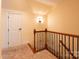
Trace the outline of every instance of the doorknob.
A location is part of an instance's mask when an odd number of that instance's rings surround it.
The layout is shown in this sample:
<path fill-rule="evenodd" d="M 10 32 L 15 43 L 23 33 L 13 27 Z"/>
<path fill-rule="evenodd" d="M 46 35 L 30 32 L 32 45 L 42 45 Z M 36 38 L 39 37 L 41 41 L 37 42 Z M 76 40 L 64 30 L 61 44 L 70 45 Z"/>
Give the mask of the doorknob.
<path fill-rule="evenodd" d="M 8 44 L 9 46 L 9 41 Z"/>
<path fill-rule="evenodd" d="M 19 28 L 19 30 L 22 30 L 22 28 Z"/>

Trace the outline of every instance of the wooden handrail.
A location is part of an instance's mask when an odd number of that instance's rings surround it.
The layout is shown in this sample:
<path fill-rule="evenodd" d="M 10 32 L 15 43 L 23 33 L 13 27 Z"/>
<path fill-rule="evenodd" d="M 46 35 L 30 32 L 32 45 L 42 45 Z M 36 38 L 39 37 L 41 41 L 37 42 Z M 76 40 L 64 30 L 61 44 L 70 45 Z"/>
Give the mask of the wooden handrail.
<path fill-rule="evenodd" d="M 71 50 L 67 48 L 65 44 L 60 40 L 59 41 L 62 45 L 70 54 L 71 55 L 72 55 L 74 59 L 77 59 L 71 51 Z"/>
<path fill-rule="evenodd" d="M 46 32 L 44 31 L 47 30 L 47 32 L 54 33 L 58 34 L 71 36 L 78 37 L 79 37 L 79 35 L 71 34 L 59 32 L 54 31 L 50 31 L 46 29 L 45 28 L 45 30 L 35 31 L 37 32 L 34 33 L 41 32 Z"/>
<path fill-rule="evenodd" d="M 64 33 L 52 31 L 47 31 L 47 32 L 59 34 L 64 35 L 70 36 L 79 37 L 79 35 L 72 34 Z"/>
<path fill-rule="evenodd" d="M 42 31 L 36 31 L 36 33 L 41 32 L 46 32 L 44 30 Z"/>

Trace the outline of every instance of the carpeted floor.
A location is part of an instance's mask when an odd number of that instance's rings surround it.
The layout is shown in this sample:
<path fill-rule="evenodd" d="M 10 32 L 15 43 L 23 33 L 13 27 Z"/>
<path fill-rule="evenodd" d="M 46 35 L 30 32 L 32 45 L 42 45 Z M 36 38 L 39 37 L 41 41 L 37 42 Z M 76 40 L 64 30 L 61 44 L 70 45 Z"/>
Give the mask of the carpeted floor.
<path fill-rule="evenodd" d="M 30 49 L 28 45 L 25 45 L 20 47 L 14 48 L 12 50 L 12 48 L 8 50 L 3 51 L 2 55 L 3 59 L 58 59 L 56 57 L 51 54 L 51 53 L 46 50 L 44 50 L 35 54 L 34 55 L 31 49 Z"/>

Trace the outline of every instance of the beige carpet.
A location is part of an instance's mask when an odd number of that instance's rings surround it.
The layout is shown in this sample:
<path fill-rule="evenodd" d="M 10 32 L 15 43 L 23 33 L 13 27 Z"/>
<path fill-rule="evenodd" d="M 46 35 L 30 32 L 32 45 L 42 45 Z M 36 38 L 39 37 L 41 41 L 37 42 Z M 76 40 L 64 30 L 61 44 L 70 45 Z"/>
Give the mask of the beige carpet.
<path fill-rule="evenodd" d="M 36 53 L 33 57 L 33 59 L 58 59 L 48 51 L 47 50 L 43 50 L 43 51 Z"/>
<path fill-rule="evenodd" d="M 27 46 L 25 46 L 14 48 L 12 50 L 12 48 L 8 50 L 3 51 L 2 55 L 3 59 L 58 59 L 56 57 L 51 54 L 51 53 L 46 50 L 44 50 L 35 54 L 33 54 L 32 50 L 28 47 L 30 46 L 25 45 Z"/>

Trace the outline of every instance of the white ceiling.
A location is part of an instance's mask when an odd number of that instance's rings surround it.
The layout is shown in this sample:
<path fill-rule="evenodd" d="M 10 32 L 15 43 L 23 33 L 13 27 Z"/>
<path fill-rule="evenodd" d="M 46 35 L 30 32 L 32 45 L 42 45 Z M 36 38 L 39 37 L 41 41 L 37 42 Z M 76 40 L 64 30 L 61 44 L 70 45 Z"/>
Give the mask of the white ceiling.
<path fill-rule="evenodd" d="M 52 7 L 55 8 L 57 4 L 60 3 L 62 0 L 32 0 L 34 2 L 32 6 L 33 6 L 32 9 L 35 14 L 45 15 L 45 14 L 48 14 L 49 12 L 52 9 Z M 39 4 L 42 3 L 42 5 Z M 45 4 L 43 5 L 43 4 Z M 36 2 L 35 2 L 36 1 Z M 34 3 L 35 3 L 35 4 Z"/>
<path fill-rule="evenodd" d="M 36 0 L 36 1 L 49 5 L 55 5 L 61 1 L 62 0 Z"/>

